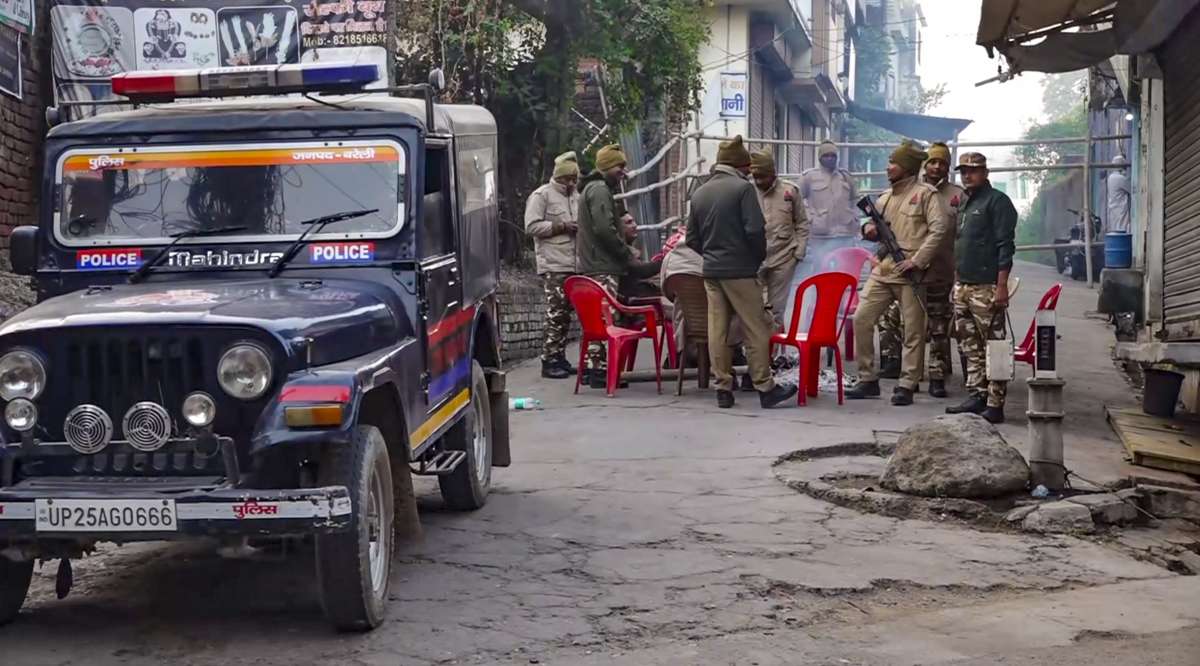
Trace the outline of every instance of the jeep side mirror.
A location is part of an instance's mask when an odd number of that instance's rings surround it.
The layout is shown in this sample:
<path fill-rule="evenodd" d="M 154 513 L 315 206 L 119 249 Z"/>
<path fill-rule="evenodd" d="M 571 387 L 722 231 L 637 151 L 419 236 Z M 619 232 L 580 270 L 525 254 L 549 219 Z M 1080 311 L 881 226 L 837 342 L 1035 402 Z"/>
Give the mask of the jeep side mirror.
<path fill-rule="evenodd" d="M 13 229 L 10 236 L 10 258 L 13 272 L 19 275 L 33 275 L 36 271 L 38 259 L 38 246 L 39 228 L 33 224 L 29 226 L 20 226 Z"/>
<path fill-rule="evenodd" d="M 446 88 L 446 82 L 445 75 L 442 69 L 438 68 L 435 68 L 430 71 L 428 82 L 434 93 L 440 93 Z"/>

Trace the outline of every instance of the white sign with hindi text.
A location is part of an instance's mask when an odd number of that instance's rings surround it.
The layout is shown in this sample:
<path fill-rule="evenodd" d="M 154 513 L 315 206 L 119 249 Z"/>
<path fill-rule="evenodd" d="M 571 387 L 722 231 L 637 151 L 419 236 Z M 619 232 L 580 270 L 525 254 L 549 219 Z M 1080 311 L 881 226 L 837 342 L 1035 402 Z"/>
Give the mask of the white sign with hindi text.
<path fill-rule="evenodd" d="M 743 118 L 747 116 L 749 103 L 747 74 L 743 72 L 725 72 L 720 75 L 721 106 L 720 112 L 721 118 Z"/>

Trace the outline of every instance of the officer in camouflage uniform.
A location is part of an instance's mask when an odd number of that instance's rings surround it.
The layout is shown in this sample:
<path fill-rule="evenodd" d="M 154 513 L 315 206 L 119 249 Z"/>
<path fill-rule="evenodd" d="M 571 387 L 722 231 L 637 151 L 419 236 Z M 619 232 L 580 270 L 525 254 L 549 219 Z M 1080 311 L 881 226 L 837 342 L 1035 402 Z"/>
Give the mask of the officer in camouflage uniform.
<path fill-rule="evenodd" d="M 594 171 L 583 179 L 579 212 L 579 227 L 577 247 L 578 272 L 599 281 L 614 297 L 618 294 L 621 277 L 628 275 L 633 256 L 632 251 L 624 239 L 624 218 L 627 212 L 615 201 L 614 192 L 626 176 L 627 159 L 620 146 L 614 144 L 603 147 L 597 152 Z M 606 388 L 607 356 L 605 343 L 593 342 L 588 345 L 587 365 L 589 372 L 589 385 L 593 388 Z"/>
<path fill-rule="evenodd" d="M 557 157 L 551 181 L 535 190 L 528 199 L 525 216 L 525 233 L 534 238 L 537 272 L 542 279 L 546 303 L 542 365 L 542 377 L 554 379 L 568 378 L 576 372 L 565 356 L 565 347 L 572 319 L 572 309 L 564 293 L 563 284 L 576 270 L 576 243 L 579 197 L 576 188 L 580 173 L 575 153 L 571 152 Z"/>
<path fill-rule="evenodd" d="M 1009 301 L 1008 282 L 1015 250 L 1015 231 L 1018 213 L 1007 195 L 989 185 L 986 157 L 979 153 L 965 153 L 958 166 L 968 197 L 960 208 L 956 250 L 957 281 L 954 288 L 953 299 L 960 348 L 967 359 L 967 385 L 970 396 L 963 404 L 946 409 L 947 413 L 976 413 L 993 423 L 1003 423 L 1007 386 L 1005 382 L 989 382 L 986 375 L 987 341 L 1006 339 L 1005 316 Z"/>
<path fill-rule="evenodd" d="M 955 272 L 954 247 L 958 208 L 966 198 L 964 189 L 949 181 L 950 149 L 945 143 L 938 142 L 931 145 L 925 166 L 924 181 L 937 189 L 937 198 L 949 223 L 945 239 L 924 280 L 926 288 L 927 336 L 929 344 L 927 377 L 930 383 L 929 394 L 942 399 L 948 396 L 945 386 L 945 379 L 952 375 L 952 355 L 950 335 L 953 321 L 953 308 L 951 300 Z M 899 377 L 903 327 L 898 304 L 892 304 L 879 326 L 882 363 L 881 378 Z"/>

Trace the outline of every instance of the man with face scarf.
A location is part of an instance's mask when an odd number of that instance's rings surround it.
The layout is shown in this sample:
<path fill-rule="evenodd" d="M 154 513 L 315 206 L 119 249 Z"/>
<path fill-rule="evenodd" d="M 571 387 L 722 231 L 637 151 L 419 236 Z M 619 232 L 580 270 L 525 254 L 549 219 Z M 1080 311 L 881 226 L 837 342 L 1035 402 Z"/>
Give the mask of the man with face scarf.
<path fill-rule="evenodd" d="M 546 302 L 542 364 L 542 377 L 560 379 L 572 376 L 576 371 L 565 358 L 565 346 L 572 318 L 572 310 L 563 290 L 564 281 L 576 272 L 576 235 L 578 228 L 579 195 L 576 190 L 580 172 L 575 153 L 569 152 L 556 158 L 551 180 L 533 192 L 527 202 L 525 221 L 526 233 L 534 238 L 537 271 L 542 280 Z"/>
<path fill-rule="evenodd" d="M 890 255 L 876 264 L 862 292 L 854 318 L 859 384 L 845 394 L 848 399 L 874 398 L 880 396 L 879 377 L 875 362 L 874 328 L 892 302 L 900 302 L 904 331 L 902 375 L 892 397 L 892 405 L 905 406 L 913 404 L 913 394 L 919 383 L 925 359 L 926 314 L 923 302 L 925 286 L 922 279 L 933 264 L 944 241 L 949 223 L 937 198 L 937 188 L 918 180 L 919 171 L 929 155 L 914 144 L 905 141 L 891 154 L 887 170 L 891 188 L 880 196 L 877 206 L 896 238 L 905 259 L 896 262 Z M 863 225 L 863 236 L 869 240 L 878 240 L 874 221 Z"/>

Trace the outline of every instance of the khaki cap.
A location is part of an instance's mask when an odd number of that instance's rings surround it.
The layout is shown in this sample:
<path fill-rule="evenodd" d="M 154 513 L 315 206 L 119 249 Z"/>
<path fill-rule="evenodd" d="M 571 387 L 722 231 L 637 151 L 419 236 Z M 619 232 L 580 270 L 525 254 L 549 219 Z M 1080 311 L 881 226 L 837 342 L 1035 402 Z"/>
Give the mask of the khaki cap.
<path fill-rule="evenodd" d="M 957 171 L 966 168 L 987 168 L 987 159 L 982 153 L 974 152 L 968 152 L 960 155 L 959 163 L 955 170 Z"/>

